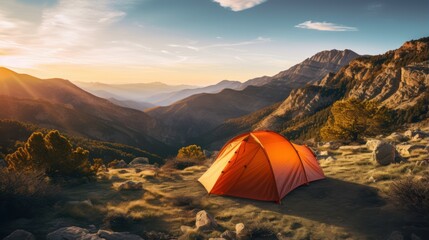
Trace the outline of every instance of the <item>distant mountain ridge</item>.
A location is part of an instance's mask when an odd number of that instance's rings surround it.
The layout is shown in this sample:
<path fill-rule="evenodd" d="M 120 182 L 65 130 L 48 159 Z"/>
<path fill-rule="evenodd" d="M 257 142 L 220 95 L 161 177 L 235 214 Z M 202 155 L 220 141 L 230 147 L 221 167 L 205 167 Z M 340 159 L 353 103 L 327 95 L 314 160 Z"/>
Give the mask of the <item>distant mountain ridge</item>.
<path fill-rule="evenodd" d="M 300 76 L 308 82 L 311 83 L 319 81 L 325 73 L 337 70 L 340 65 L 345 65 L 349 60 L 359 56 L 355 53 L 349 50 L 341 51 L 333 50 L 319 53 L 299 64 L 270 78 L 262 77 L 255 82 L 262 80 L 265 84 L 261 86 L 248 86 L 242 90 L 235 90 L 227 89 L 215 94 L 200 94 L 191 96 L 166 107 L 156 107 L 145 112 L 170 126 L 188 138 L 193 138 L 221 124 L 227 119 L 239 117 L 248 114 L 285 99 L 290 93 L 294 89 L 305 86 L 307 83 L 301 80 Z M 334 63 L 331 63 L 326 59 L 332 59 Z"/>
<path fill-rule="evenodd" d="M 140 147 L 154 153 L 167 153 L 172 149 L 164 142 L 170 142 L 169 138 L 165 133 L 173 134 L 165 125 L 140 111 L 118 106 L 104 99 L 95 96 L 82 90 L 67 80 L 59 79 L 47 79 L 43 80 L 29 75 L 17 73 L 5 68 L 0 68 L 0 100 L 2 108 L 0 112 L 0 118 L 6 118 L 29 122 L 48 128 L 55 128 L 70 134 L 99 140 L 117 142 Z"/>

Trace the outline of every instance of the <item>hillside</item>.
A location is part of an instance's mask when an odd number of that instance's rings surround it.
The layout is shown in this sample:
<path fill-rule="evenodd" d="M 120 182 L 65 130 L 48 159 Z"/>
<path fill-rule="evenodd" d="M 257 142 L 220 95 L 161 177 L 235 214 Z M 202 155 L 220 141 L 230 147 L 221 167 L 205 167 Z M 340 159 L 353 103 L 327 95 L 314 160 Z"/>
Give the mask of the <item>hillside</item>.
<path fill-rule="evenodd" d="M 363 100 L 374 100 L 396 112 L 396 123 L 418 121 L 428 117 L 428 106 L 424 104 L 429 102 L 429 96 L 428 92 L 429 86 L 429 37 L 417 40 L 406 42 L 400 48 L 381 55 L 360 57 L 352 61 L 335 74 L 331 73 L 311 86 L 293 90 L 290 95 L 269 113 L 256 119 L 251 115 L 243 117 L 242 122 L 249 122 L 252 126 L 246 130 L 259 129 L 268 129 L 281 132 L 291 138 L 314 137 L 318 135 L 318 131 L 328 116 L 326 110 L 337 100 L 344 98 L 357 98 Z M 226 121 L 218 131 L 225 128 L 232 128 L 228 125 L 234 126 L 233 121 Z M 237 131 L 232 131 L 228 138 L 240 132 L 238 128 Z M 212 133 L 215 137 L 217 132 Z"/>
<path fill-rule="evenodd" d="M 172 149 L 164 143 L 170 140 L 165 133 L 167 129 L 163 124 L 140 111 L 118 106 L 105 99 L 100 98 L 84 91 L 65 79 L 48 79 L 44 80 L 24 74 L 19 74 L 4 68 L 0 68 L 0 96 L 2 104 L 2 110 L 0 114 L 0 118 L 14 119 L 33 123 L 46 128 L 54 128 L 73 135 L 99 140 L 122 143 L 140 147 L 150 152 L 166 154 Z"/>
<path fill-rule="evenodd" d="M 249 86 L 242 90 L 234 90 L 226 89 L 216 94 L 201 94 L 192 96 L 175 103 L 169 106 L 156 108 L 148 110 L 147 113 L 175 129 L 188 139 L 196 137 L 218 126 L 228 119 L 235 118 L 246 115 L 278 102 L 286 98 L 294 88 L 305 86 L 306 82 L 311 83 L 320 80 L 322 75 L 332 71 L 336 71 L 339 67 L 348 63 L 348 61 L 359 55 L 349 50 L 341 51 L 333 50 L 319 53 L 301 63 L 294 66 L 288 70 L 280 73 L 269 80 L 262 78 L 264 82 L 268 81 L 267 84 L 260 86 Z"/>

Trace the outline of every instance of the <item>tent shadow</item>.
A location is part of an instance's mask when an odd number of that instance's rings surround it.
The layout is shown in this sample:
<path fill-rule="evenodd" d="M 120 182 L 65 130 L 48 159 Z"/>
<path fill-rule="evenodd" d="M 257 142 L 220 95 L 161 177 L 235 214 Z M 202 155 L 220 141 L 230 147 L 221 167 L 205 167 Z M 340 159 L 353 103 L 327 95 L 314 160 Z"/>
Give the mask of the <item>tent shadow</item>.
<path fill-rule="evenodd" d="M 411 230 L 414 230 L 408 234 L 415 233 L 426 237 L 429 233 L 429 229 L 423 219 L 417 217 L 387 205 L 387 201 L 380 196 L 377 189 L 369 186 L 344 181 L 332 178 L 325 178 L 327 179 L 313 182 L 306 186 L 301 186 L 285 196 L 280 205 L 270 202 L 254 201 L 246 199 L 229 198 L 244 204 L 249 204 L 258 208 L 282 214 L 305 218 L 321 223 L 343 227 L 349 231 L 372 238 L 381 239 L 386 239 L 392 231 L 401 230 L 405 229 L 405 233 Z"/>

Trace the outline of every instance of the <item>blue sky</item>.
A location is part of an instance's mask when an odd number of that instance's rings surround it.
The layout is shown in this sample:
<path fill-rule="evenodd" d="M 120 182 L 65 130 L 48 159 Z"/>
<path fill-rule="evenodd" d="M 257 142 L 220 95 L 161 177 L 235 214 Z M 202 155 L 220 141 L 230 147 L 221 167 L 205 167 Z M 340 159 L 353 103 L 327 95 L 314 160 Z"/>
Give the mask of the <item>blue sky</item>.
<path fill-rule="evenodd" d="M 289 67 L 322 50 L 350 48 L 360 54 L 379 54 L 399 47 L 404 41 L 429 36 L 429 1 L 391 1 L 303 0 L 299 1 L 279 0 L 123 0 L 11 0 L 0 3 L 0 65 L 19 71 L 43 77 L 59 77 L 79 81 L 95 81 L 113 83 L 162 81 L 171 84 L 185 84 L 207 85 L 226 79 L 243 81 L 263 75 L 272 75 Z"/>

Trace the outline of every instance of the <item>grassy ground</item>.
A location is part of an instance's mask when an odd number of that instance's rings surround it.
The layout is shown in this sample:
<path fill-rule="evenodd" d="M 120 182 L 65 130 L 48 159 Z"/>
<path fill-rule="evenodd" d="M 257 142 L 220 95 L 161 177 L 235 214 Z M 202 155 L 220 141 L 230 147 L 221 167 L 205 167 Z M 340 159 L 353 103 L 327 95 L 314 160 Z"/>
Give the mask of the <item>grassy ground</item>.
<path fill-rule="evenodd" d="M 112 169 L 99 175 L 99 181 L 63 189 L 60 194 L 62 200 L 41 214 L 29 219 L 20 219 L 11 221 L 0 226 L 0 238 L 19 228 L 32 232 L 42 240 L 47 233 L 60 227 L 73 225 L 87 228 L 91 225 L 116 231 L 127 231 L 138 234 L 147 239 L 168 238 L 176 238 L 181 235 L 180 225 L 194 226 L 196 211 L 203 209 L 213 215 L 219 224 L 219 228 L 205 237 L 218 237 L 225 229 L 234 230 L 234 225 L 240 222 L 267 234 L 259 239 L 269 239 L 268 233 L 279 233 L 284 237 L 296 239 L 387 239 L 393 231 L 399 231 L 408 239 L 414 234 L 424 239 L 429 239 L 429 226 L 427 218 L 406 211 L 391 203 L 387 195 L 391 182 L 406 176 L 429 176 L 429 165 L 421 165 L 422 160 L 429 159 L 428 149 L 418 149 L 405 156 L 406 162 L 380 167 L 371 160 L 371 153 L 363 147 L 352 149 L 328 150 L 335 160 L 323 159 L 319 162 L 328 178 L 296 189 L 285 197 L 280 204 L 213 195 L 209 196 L 203 187 L 196 181 L 210 164 L 195 166 L 180 170 L 165 169 L 159 170 L 149 168 L 139 173 L 134 168 Z M 142 181 L 144 190 L 126 191 L 117 191 L 118 184 L 127 180 Z M 422 140 L 414 143 L 428 145 L 428 140 Z M 162 236 L 150 231 L 166 233 Z"/>

